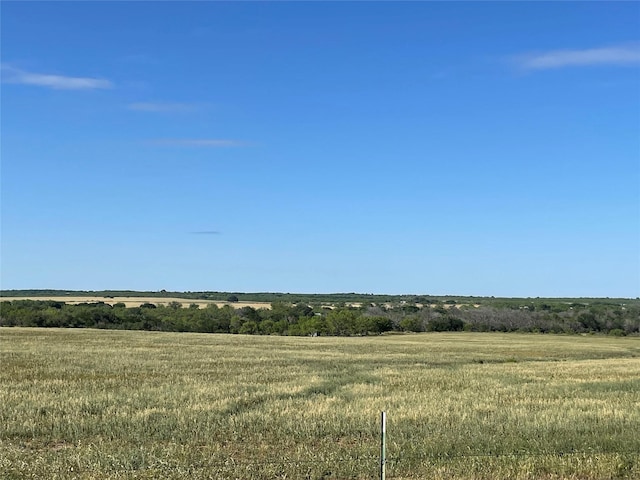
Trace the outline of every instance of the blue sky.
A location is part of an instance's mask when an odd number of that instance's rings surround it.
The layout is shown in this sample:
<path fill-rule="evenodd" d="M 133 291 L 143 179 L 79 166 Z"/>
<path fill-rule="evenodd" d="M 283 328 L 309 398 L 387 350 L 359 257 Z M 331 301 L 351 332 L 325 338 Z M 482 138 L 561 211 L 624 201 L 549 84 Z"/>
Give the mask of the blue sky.
<path fill-rule="evenodd" d="M 640 6 L 637 2 L 317 3 L 127 2 L 2 2 L 1 169 L 2 205 L 1 288 L 25 288 L 400 293 L 514 296 L 640 296 Z"/>

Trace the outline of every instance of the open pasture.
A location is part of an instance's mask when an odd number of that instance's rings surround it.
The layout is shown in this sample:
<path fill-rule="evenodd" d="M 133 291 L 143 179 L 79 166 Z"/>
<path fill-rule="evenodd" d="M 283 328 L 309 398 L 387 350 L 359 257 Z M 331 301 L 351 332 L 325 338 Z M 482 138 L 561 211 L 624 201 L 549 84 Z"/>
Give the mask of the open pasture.
<path fill-rule="evenodd" d="M 446 333 L 347 338 L 255 336 L 63 329 L 0 328 L 0 478 L 113 479 L 377 479 L 380 411 L 388 411 L 387 479 L 640 479 L 640 339 L 636 337 L 567 336 L 475 333 Z"/>
<path fill-rule="evenodd" d="M 188 307 L 193 304 L 203 308 L 210 304 L 214 304 L 220 307 L 228 305 L 236 309 L 247 307 L 251 307 L 257 309 L 270 309 L 272 305 L 268 302 L 231 302 L 211 300 L 161 297 L 128 297 L 110 296 L 106 297 L 102 296 L 22 296 L 16 297 L 2 296 L 0 301 L 9 301 L 30 300 L 41 301 L 48 300 L 75 305 L 83 303 L 91 303 L 102 302 L 110 305 L 114 305 L 120 303 L 124 304 L 127 308 L 138 307 L 143 304 L 153 304 L 159 306 L 166 306 L 172 303 L 178 303 L 183 307 Z"/>

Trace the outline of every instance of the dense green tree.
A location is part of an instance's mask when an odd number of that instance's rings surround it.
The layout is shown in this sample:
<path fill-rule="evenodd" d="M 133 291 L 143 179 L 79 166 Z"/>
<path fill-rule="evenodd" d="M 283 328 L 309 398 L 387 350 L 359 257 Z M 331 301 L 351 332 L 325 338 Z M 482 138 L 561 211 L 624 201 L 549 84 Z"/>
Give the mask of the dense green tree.
<path fill-rule="evenodd" d="M 424 331 L 423 321 L 419 316 L 415 315 L 410 315 L 405 317 L 401 320 L 399 324 L 400 328 L 404 331 L 413 332 L 420 332 Z"/>

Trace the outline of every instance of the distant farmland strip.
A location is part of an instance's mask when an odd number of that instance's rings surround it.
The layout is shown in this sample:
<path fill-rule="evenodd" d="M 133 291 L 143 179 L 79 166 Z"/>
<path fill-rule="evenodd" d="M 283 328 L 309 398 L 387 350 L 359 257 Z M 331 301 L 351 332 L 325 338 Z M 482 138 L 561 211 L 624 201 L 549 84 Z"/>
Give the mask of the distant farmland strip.
<path fill-rule="evenodd" d="M 114 305 L 118 303 L 124 303 L 126 307 L 138 307 L 144 304 L 153 304 L 159 306 L 166 306 L 173 302 L 178 303 L 185 307 L 195 304 L 201 307 L 205 307 L 210 304 L 214 304 L 220 307 L 228 304 L 234 308 L 239 309 L 247 306 L 257 309 L 271 309 L 271 303 L 267 302 L 243 302 L 245 301 L 234 302 L 207 300 L 178 298 L 156 297 L 122 297 L 76 296 L 22 296 L 20 297 L 0 297 L 0 301 L 32 300 L 41 301 L 49 301 L 63 302 L 68 304 L 75 305 L 82 303 L 93 303 L 102 302 L 110 305 Z"/>

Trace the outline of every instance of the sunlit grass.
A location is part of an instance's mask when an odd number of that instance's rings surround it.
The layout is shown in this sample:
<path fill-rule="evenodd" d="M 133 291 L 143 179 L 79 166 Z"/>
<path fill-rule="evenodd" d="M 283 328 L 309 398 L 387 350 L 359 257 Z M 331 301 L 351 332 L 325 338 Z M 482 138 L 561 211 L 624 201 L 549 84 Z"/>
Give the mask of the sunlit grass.
<path fill-rule="evenodd" d="M 268 337 L 116 331 L 3 328 L 0 333 L 0 478 L 128 478 L 257 478 L 376 478 L 379 441 L 379 411 L 388 411 L 388 478 L 399 479 L 583 479 L 640 478 L 640 338 L 460 333 L 347 338 Z"/>

